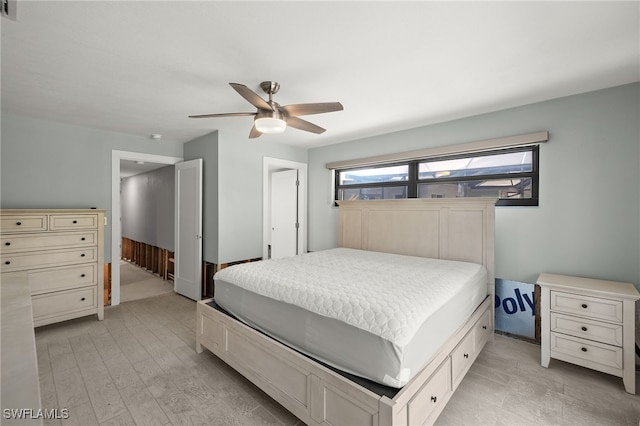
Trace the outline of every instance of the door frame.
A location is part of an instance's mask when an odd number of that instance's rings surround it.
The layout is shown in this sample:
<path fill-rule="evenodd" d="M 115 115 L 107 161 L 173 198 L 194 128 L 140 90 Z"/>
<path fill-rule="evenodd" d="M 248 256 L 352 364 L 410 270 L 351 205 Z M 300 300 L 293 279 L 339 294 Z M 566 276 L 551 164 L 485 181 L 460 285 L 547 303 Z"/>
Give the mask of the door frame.
<path fill-rule="evenodd" d="M 152 154 L 147 153 L 112 150 L 111 197 L 111 305 L 116 305 L 120 304 L 120 269 L 121 247 L 121 223 L 120 219 L 121 215 L 120 190 L 120 160 L 142 161 L 161 164 L 173 165 L 184 160 L 182 157 L 176 157 Z"/>
<path fill-rule="evenodd" d="M 298 170 L 298 179 L 300 183 L 298 189 L 298 214 L 299 232 L 298 236 L 299 240 L 298 250 L 298 254 L 307 253 L 307 182 L 308 164 L 293 161 L 267 157 L 263 157 L 263 236 L 262 245 L 263 259 L 268 259 L 268 247 L 270 239 L 270 218 L 271 200 L 270 193 L 271 173 L 275 171 L 287 169 L 294 169 Z"/>

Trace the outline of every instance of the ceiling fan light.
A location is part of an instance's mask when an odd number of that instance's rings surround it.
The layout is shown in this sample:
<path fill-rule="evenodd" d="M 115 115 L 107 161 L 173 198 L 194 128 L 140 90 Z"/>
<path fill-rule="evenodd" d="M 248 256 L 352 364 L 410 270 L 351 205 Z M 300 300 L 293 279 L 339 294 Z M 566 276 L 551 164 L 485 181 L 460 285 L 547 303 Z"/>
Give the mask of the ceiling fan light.
<path fill-rule="evenodd" d="M 286 127 L 286 123 L 283 119 L 271 117 L 263 117 L 259 118 L 256 118 L 254 123 L 257 130 L 262 133 L 273 134 L 281 133 L 285 131 Z"/>

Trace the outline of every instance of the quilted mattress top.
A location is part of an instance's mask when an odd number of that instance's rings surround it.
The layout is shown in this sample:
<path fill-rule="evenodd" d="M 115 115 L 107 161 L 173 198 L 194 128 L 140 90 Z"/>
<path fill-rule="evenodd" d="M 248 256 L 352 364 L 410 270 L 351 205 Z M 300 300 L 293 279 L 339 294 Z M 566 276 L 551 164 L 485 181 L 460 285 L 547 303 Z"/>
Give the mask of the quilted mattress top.
<path fill-rule="evenodd" d="M 220 270 L 214 277 L 261 295 L 297 306 L 323 316 L 334 318 L 377 335 L 398 345 L 405 345 L 410 341 L 424 321 L 441 307 L 451 298 L 469 286 L 486 285 L 487 273 L 484 266 L 472 263 L 407 256 L 343 248 L 337 248 L 284 258 L 236 265 Z"/>

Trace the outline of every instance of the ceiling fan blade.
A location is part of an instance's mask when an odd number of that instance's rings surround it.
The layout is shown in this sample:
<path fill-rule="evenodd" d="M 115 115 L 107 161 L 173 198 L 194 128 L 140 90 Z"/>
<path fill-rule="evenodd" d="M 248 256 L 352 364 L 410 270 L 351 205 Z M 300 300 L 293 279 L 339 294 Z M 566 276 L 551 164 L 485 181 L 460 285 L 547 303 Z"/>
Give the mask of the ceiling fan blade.
<path fill-rule="evenodd" d="M 338 102 L 330 102 L 326 103 L 319 103 L 297 104 L 282 106 L 281 109 L 285 111 L 290 117 L 294 117 L 298 116 L 315 114 L 324 113 L 343 110 L 342 104 Z"/>
<path fill-rule="evenodd" d="M 272 106 L 263 99 L 253 91 L 246 86 L 241 84 L 235 83 L 229 83 L 237 92 L 249 102 L 257 108 L 270 111 L 273 110 Z"/>
<path fill-rule="evenodd" d="M 304 120 L 296 117 L 289 117 L 286 121 L 288 126 L 296 128 L 301 130 L 308 131 L 313 133 L 320 134 L 326 131 L 326 129 Z"/>
<path fill-rule="evenodd" d="M 190 115 L 189 118 L 203 118 L 222 117 L 245 116 L 255 116 L 256 114 L 257 113 L 249 112 L 239 112 L 237 113 L 228 113 L 210 114 L 194 115 Z"/>
<path fill-rule="evenodd" d="M 262 134 L 261 132 L 256 129 L 255 125 L 254 125 L 251 130 L 249 136 L 250 140 L 252 138 L 257 138 L 261 136 Z"/>

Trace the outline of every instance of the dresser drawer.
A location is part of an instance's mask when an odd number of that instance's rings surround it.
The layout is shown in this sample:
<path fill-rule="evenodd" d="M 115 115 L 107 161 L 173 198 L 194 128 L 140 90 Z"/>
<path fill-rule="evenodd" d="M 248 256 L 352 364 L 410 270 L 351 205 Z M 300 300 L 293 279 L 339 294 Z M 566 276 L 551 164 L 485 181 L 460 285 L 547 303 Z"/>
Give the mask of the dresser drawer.
<path fill-rule="evenodd" d="M 580 315 L 585 317 L 622 323 L 622 300 L 613 300 L 557 291 L 551 290 L 551 311 Z"/>
<path fill-rule="evenodd" d="M 92 215 L 91 214 L 85 215 L 63 214 L 52 214 L 49 218 L 49 227 L 50 231 L 80 229 L 98 229 L 98 214 Z"/>
<path fill-rule="evenodd" d="M 439 412 L 441 405 L 445 403 L 452 391 L 450 387 L 450 357 L 447 357 L 443 363 L 442 363 L 423 387 L 408 404 L 408 424 L 414 425 L 420 425 L 424 424 L 435 414 Z M 436 418 L 432 418 L 429 424 L 433 422 Z"/>
<path fill-rule="evenodd" d="M 622 348 L 615 346 L 602 344 L 584 339 L 567 336 L 552 332 L 550 346 L 551 353 L 554 358 L 564 360 L 576 364 L 592 368 L 612 374 L 614 370 L 620 371 L 623 366 L 623 353 Z"/>
<path fill-rule="evenodd" d="M 570 335 L 599 342 L 618 346 L 622 346 L 623 342 L 622 324 L 613 324 L 591 320 L 588 319 L 551 312 L 551 331 Z"/>
<path fill-rule="evenodd" d="M 0 237 L 0 250 L 4 253 L 10 253 L 22 251 L 28 251 L 50 249 L 79 246 L 88 246 L 97 245 L 97 231 L 83 231 L 85 232 L 63 233 L 22 234 L 16 235 L 4 235 Z"/>
<path fill-rule="evenodd" d="M 78 265 L 65 267 L 49 268 L 33 270 L 28 273 L 31 294 L 35 295 L 55 291 L 97 284 L 97 263 Z"/>
<path fill-rule="evenodd" d="M 97 308 L 97 286 L 91 286 L 78 289 L 70 290 L 35 296 L 32 296 L 32 305 L 34 321 L 41 320 L 47 317 L 89 310 Z"/>
<path fill-rule="evenodd" d="M 5 233 L 23 232 L 46 231 L 48 228 L 48 215 L 34 215 L 14 216 L 2 215 L 0 218 L 0 232 Z"/>
<path fill-rule="evenodd" d="M 17 271 L 38 268 L 94 262 L 97 260 L 97 247 L 87 247 L 84 248 L 44 251 L 25 253 L 0 253 L 0 266 L 3 272 Z"/>

